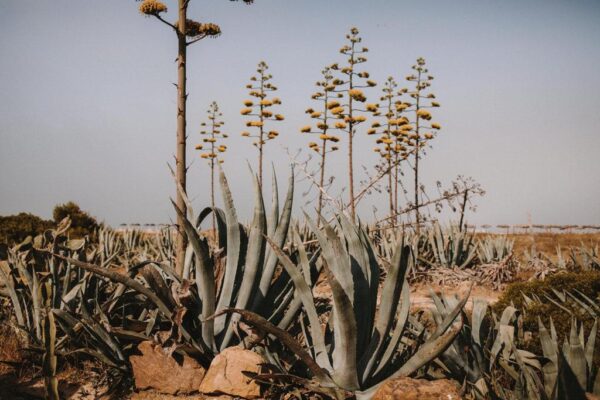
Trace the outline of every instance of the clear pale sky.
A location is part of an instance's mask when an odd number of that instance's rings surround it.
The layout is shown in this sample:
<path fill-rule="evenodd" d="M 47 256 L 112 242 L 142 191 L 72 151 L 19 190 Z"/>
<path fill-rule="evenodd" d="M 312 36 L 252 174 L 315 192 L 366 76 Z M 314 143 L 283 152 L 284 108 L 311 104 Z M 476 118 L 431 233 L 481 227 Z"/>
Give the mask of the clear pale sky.
<path fill-rule="evenodd" d="M 219 39 L 205 39 L 189 49 L 188 74 L 188 129 L 190 148 L 199 141 L 199 125 L 211 100 L 220 103 L 230 137 L 225 165 L 241 217 L 247 217 L 252 197 L 245 159 L 256 165 L 256 152 L 247 139 L 240 137 L 244 121 L 238 112 L 247 96 L 245 85 L 261 59 L 270 65 L 286 119 L 277 125 L 281 137 L 268 144 L 268 161 L 276 164 L 283 184 L 288 162 L 283 145 L 295 151 L 310 140 L 298 130 L 309 121 L 303 110 L 314 105 L 309 98 L 323 66 L 341 60 L 338 52 L 350 27 L 357 25 L 370 52 L 365 67 L 379 84 L 391 75 L 401 82 L 418 56 L 424 56 L 435 79 L 432 87 L 442 105 L 433 115 L 443 128 L 423 163 L 423 181 L 433 193 L 436 179 L 448 184 L 458 174 L 472 176 L 484 186 L 488 194 L 477 202 L 479 210 L 468 218 L 473 223 L 526 223 L 529 212 L 534 223 L 600 224 L 600 3 L 596 1 L 448 1 L 258 0 L 251 6 L 224 0 L 192 0 L 188 16 L 201 21 L 219 23 L 224 33 Z M 0 216 L 25 211 L 49 217 L 54 204 L 71 200 L 109 224 L 167 222 L 173 215 L 168 196 L 174 196 L 174 186 L 166 165 L 172 158 L 175 145 L 176 73 L 176 38 L 168 28 L 154 19 L 141 17 L 134 0 L 75 1 L 59 0 L 1 0 L 0 5 Z M 208 203 L 208 169 L 190 149 L 189 191 L 197 209 Z M 359 133 L 357 163 L 371 166 L 375 161 L 372 138 Z M 336 190 L 346 183 L 344 151 L 332 158 L 331 173 L 338 177 Z M 373 195 L 360 211 L 367 218 L 373 204 L 385 210 L 385 195 Z M 166 0 L 171 9 L 166 18 L 175 19 L 175 0 Z M 380 96 L 377 88 L 366 94 L 374 100 Z M 303 188 L 297 190 L 299 204 Z"/>

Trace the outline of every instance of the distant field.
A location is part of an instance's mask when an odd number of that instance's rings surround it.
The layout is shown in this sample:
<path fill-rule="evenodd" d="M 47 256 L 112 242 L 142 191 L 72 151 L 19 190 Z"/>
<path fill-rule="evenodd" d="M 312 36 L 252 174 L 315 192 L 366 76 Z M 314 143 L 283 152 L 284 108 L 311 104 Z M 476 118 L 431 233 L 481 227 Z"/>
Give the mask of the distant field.
<path fill-rule="evenodd" d="M 507 236 L 514 241 L 514 252 L 518 259 L 522 259 L 525 251 L 530 251 L 534 245 L 536 250 L 541 252 L 549 257 L 554 258 L 557 252 L 558 245 L 563 252 L 567 251 L 571 248 L 580 246 L 583 244 L 587 246 L 600 244 L 600 233 L 550 233 L 542 232 L 540 233 L 478 233 L 477 236 Z"/>

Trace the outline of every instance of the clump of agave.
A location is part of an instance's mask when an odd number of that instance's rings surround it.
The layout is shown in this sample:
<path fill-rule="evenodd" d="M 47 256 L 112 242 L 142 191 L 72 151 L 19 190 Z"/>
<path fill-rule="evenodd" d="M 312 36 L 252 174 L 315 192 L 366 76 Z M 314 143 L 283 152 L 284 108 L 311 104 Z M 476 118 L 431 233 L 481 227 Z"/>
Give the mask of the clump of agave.
<path fill-rule="evenodd" d="M 321 321 L 305 272 L 309 267 L 308 257 L 303 256 L 303 245 L 296 236 L 295 245 L 301 255 L 296 263 L 273 241 L 269 241 L 285 270 L 292 280 L 303 306 L 302 323 L 302 336 L 305 342 L 301 349 L 289 334 L 242 310 L 230 310 L 237 312 L 249 322 L 281 339 L 300 359 L 307 367 L 305 374 L 317 381 L 320 388 L 332 390 L 336 393 L 343 391 L 355 392 L 361 396 L 369 397 L 382 381 L 391 377 L 411 375 L 428 363 L 448 347 L 462 326 L 460 312 L 466 300 L 461 301 L 440 323 L 433 332 L 427 332 L 418 319 L 410 315 L 410 302 L 408 284 L 406 278 L 410 267 L 411 251 L 401 238 L 397 245 L 382 288 L 379 284 L 379 265 L 372 245 L 363 226 L 354 224 L 345 214 L 340 214 L 335 228 L 323 220 L 321 229 L 306 215 L 307 220 L 320 245 L 322 267 L 332 294 L 332 308 L 325 322 Z M 377 312 L 377 300 L 380 294 L 380 304 Z"/>
<path fill-rule="evenodd" d="M 502 399 L 510 400 L 525 399 L 542 400 L 575 399 L 585 399 L 584 391 L 600 393 L 600 379 L 597 368 L 593 366 L 593 358 L 598 328 L 597 319 L 592 327 L 586 340 L 583 326 L 578 330 L 577 320 L 573 319 L 570 335 L 560 347 L 552 319 L 550 319 L 550 332 L 539 319 L 539 337 L 542 345 L 543 355 L 537 355 L 522 349 L 525 340 L 520 311 L 511 306 L 506 307 L 499 318 L 494 314 L 488 314 L 488 305 L 485 300 L 476 298 L 473 302 L 472 315 L 471 319 L 466 321 L 455 341 L 440 357 L 438 362 L 450 377 L 465 382 L 465 390 L 470 397 L 476 399 Z M 451 297 L 439 297 L 432 293 L 435 306 L 434 317 L 437 321 L 444 317 L 458 300 Z"/>

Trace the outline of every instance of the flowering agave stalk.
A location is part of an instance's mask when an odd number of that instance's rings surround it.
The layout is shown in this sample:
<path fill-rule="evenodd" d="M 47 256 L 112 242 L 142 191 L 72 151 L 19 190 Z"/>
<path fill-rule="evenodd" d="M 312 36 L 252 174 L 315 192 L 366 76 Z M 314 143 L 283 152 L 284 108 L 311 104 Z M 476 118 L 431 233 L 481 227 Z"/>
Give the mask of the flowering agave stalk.
<path fill-rule="evenodd" d="M 428 90 L 434 77 L 428 74 L 424 58 L 418 58 L 415 65 L 411 67 L 415 72 L 405 78 L 415 86 L 406 92 L 413 98 L 414 103 L 405 103 L 411 107 L 405 110 L 414 112 L 414 129 L 409 135 L 408 143 L 413 157 L 414 183 L 414 200 L 416 228 L 419 232 L 421 219 L 419 210 L 420 204 L 420 195 L 421 189 L 419 185 L 419 161 L 424 150 L 431 140 L 436 136 L 436 132 L 442 127 L 437 123 L 431 123 L 432 115 L 428 109 L 441 106 L 438 102 L 434 101 L 435 95 Z"/>
<path fill-rule="evenodd" d="M 397 222 L 398 202 L 398 185 L 400 178 L 400 163 L 408 157 L 407 148 L 404 142 L 407 140 L 405 136 L 407 131 L 411 129 L 408 119 L 401 114 L 408 106 L 400 100 L 400 96 L 405 93 L 405 89 L 397 90 L 398 85 L 391 75 L 385 82 L 380 99 L 382 109 L 373 115 L 379 115 L 383 112 L 383 123 L 376 121 L 372 123 L 371 128 L 366 132 L 370 135 L 377 135 L 381 136 L 377 140 L 377 146 L 373 149 L 381 156 L 383 163 L 383 170 L 388 178 L 388 193 L 389 197 L 390 221 L 394 226 Z M 372 110 L 377 106 L 371 105 Z"/>
<path fill-rule="evenodd" d="M 254 119 L 247 121 L 246 126 L 250 128 L 257 128 L 258 134 L 253 135 L 248 131 L 243 131 L 241 136 L 257 138 L 253 145 L 258 148 L 259 153 L 258 170 L 259 183 L 262 188 L 263 176 L 263 169 L 264 147 L 267 141 L 275 139 L 280 133 L 275 130 L 267 130 L 265 126 L 267 121 L 283 121 L 285 117 L 281 114 L 274 114 L 271 108 L 275 105 L 281 105 L 281 100 L 277 97 L 269 98 L 269 93 L 276 91 L 277 87 L 270 82 L 273 75 L 267 72 L 269 68 L 265 61 L 260 61 L 256 71 L 258 73 L 250 78 L 251 83 L 245 86 L 250 90 L 248 94 L 258 100 L 244 100 L 244 108 L 239 112 L 243 115 L 248 116 Z"/>
<path fill-rule="evenodd" d="M 211 23 L 201 23 L 187 18 L 187 11 L 190 0 L 178 0 L 178 21 L 170 22 L 163 18 L 162 14 L 167 12 L 167 5 L 157 0 L 143 0 L 138 8 L 143 15 L 154 17 L 172 29 L 177 36 L 178 44 L 177 68 L 178 74 L 177 91 L 178 95 L 177 110 L 177 139 L 176 162 L 176 176 L 177 184 L 182 187 L 185 194 L 186 188 L 186 175 L 187 171 L 186 158 L 186 106 L 187 96 L 186 85 L 187 47 L 207 37 L 214 38 L 221 34 L 221 30 L 218 25 Z M 185 255 L 186 240 L 183 228 L 183 220 L 178 217 L 177 224 L 179 232 L 176 249 L 176 267 L 178 271 L 182 272 Z M 178 190 L 177 195 L 177 204 L 180 209 L 185 210 L 186 206 L 182 196 Z M 245 4 L 250 4 L 253 0 L 244 0 Z"/>
<path fill-rule="evenodd" d="M 219 155 L 226 152 L 227 146 L 219 143 L 219 140 L 227 139 L 228 135 L 222 132 L 221 127 L 225 124 L 221 118 L 223 114 L 219 110 L 218 104 L 213 101 L 209 107 L 207 112 L 208 116 L 208 123 L 202 121 L 201 125 L 203 128 L 199 133 L 208 137 L 203 138 L 203 143 L 196 146 L 196 150 L 203 150 L 199 157 L 208 160 L 211 173 L 210 188 L 211 186 L 211 208 L 215 208 L 214 186 L 215 178 L 215 169 L 216 163 L 221 164 L 225 161 Z M 212 226 L 213 232 L 216 228 L 216 217 L 213 212 L 213 222 Z M 207 148 L 204 148 L 205 144 Z"/>
<path fill-rule="evenodd" d="M 346 63 L 342 67 L 336 63 L 330 66 L 331 70 L 338 71 L 341 77 L 333 80 L 331 84 L 325 89 L 342 95 L 343 103 L 331 109 L 331 113 L 341 120 L 339 129 L 348 133 L 348 162 L 349 184 L 349 206 L 352 219 L 355 220 L 356 216 L 355 206 L 356 206 L 354 186 L 353 141 L 357 126 L 366 121 L 365 112 L 374 110 L 364 109 L 360 105 L 366 102 L 367 98 L 362 89 L 376 86 L 375 82 L 368 79 L 370 74 L 366 71 L 357 71 L 359 65 L 365 63 L 368 59 L 363 55 L 369 51 L 366 47 L 358 47 L 362 40 L 358 28 L 353 27 L 346 36 L 349 43 L 340 49 L 340 53 L 346 57 Z"/>
<path fill-rule="evenodd" d="M 338 146 L 334 145 L 328 146 L 329 142 L 338 143 L 340 139 L 336 136 L 328 133 L 333 130 L 346 128 L 346 123 L 341 121 L 335 122 L 334 126 L 329 125 L 335 117 L 330 110 L 339 107 L 340 103 L 336 100 L 331 100 L 332 94 L 331 90 L 332 86 L 333 76 L 329 67 L 327 67 L 321 71 L 323 79 L 315 83 L 320 89 L 312 95 L 312 99 L 322 102 L 322 105 L 318 111 L 309 107 L 306 111 L 316 122 L 314 127 L 308 125 L 301 128 L 301 132 L 318 135 L 320 142 L 313 141 L 309 142 L 309 148 L 319 154 L 320 158 L 319 169 L 319 192 L 317 210 L 317 218 L 321 215 L 323 206 L 323 198 L 325 187 L 325 179 L 326 157 L 328 153 L 338 150 Z M 317 223 L 320 224 L 320 218 Z M 338 97 L 337 93 L 334 98 Z"/>

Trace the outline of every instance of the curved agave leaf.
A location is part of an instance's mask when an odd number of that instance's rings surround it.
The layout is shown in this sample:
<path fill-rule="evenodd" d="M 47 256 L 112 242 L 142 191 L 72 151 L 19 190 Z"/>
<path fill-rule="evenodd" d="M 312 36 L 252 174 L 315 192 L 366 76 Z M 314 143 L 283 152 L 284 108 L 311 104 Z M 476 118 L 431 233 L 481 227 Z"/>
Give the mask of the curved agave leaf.
<path fill-rule="evenodd" d="M 268 221 L 268 231 L 267 235 L 270 237 L 273 237 L 279 223 L 279 203 L 278 184 L 274 166 L 272 163 L 272 195 L 271 210 L 271 214 Z"/>
<path fill-rule="evenodd" d="M 358 354 L 362 354 L 366 349 L 371 338 L 375 314 L 377 298 L 379 278 L 379 266 L 376 260 L 370 241 L 366 240 L 365 235 L 362 235 L 362 228 L 352 223 L 347 216 L 341 213 L 339 219 L 341 230 L 346 246 L 350 261 L 350 272 L 353 283 L 354 291 L 352 301 L 354 307 L 356 318 L 361 320 L 357 334 L 357 350 Z"/>
<path fill-rule="evenodd" d="M 240 228 L 231 193 L 223 170 L 220 167 L 219 172 L 220 183 L 224 205 L 227 227 L 227 257 L 223 281 L 216 309 L 217 314 L 224 309 L 232 306 L 233 301 L 234 287 L 236 283 L 236 278 L 238 274 L 242 243 Z M 218 335 L 223 331 L 227 320 L 226 316 L 223 315 L 215 319 L 215 334 Z"/>
<path fill-rule="evenodd" d="M 333 328 L 335 346 L 333 352 L 333 379 L 340 387 L 349 390 L 355 390 L 359 388 L 356 353 L 357 349 L 357 324 L 352 301 L 354 297 L 354 288 L 352 278 L 352 274 L 348 273 L 350 269 L 350 258 L 339 237 L 327 222 L 323 221 L 324 235 L 305 212 L 306 220 L 317 237 L 322 249 L 326 264 L 325 273 L 332 291 L 333 303 Z"/>
<path fill-rule="evenodd" d="M 482 346 L 481 339 L 481 326 L 487 312 L 488 307 L 488 303 L 485 299 L 481 298 L 473 298 L 472 324 L 472 337 L 474 342 L 480 346 Z"/>
<path fill-rule="evenodd" d="M 507 359 L 509 358 L 510 349 L 512 348 L 512 344 L 514 340 L 514 327 L 511 322 L 517 313 L 517 310 L 511 306 L 507 306 L 504 310 L 498 325 L 498 333 L 495 341 L 491 349 L 490 367 L 493 365 L 501 349 L 504 349 L 504 358 Z"/>
<path fill-rule="evenodd" d="M 390 377 L 391 380 L 399 376 L 408 376 L 436 358 L 450 346 L 462 328 L 463 324 L 462 316 L 458 313 L 458 319 L 451 319 L 451 326 L 442 333 L 425 342 L 410 359 L 405 362 L 399 370 Z M 457 308 L 462 304 L 467 301 L 463 299 Z"/>
<path fill-rule="evenodd" d="M 577 322 L 574 318 L 572 321 L 569 341 L 568 346 L 568 353 L 567 360 L 581 387 L 586 388 L 587 386 L 587 379 L 586 356 L 583 345 L 580 340 L 580 338 L 577 333 Z"/>
<path fill-rule="evenodd" d="M 585 356 L 588 367 L 588 371 L 590 378 L 592 375 L 593 359 L 594 357 L 595 345 L 598 333 L 598 319 L 596 319 L 591 329 L 589 334 L 588 339 L 585 345 Z"/>
<path fill-rule="evenodd" d="M 43 334 L 45 353 L 44 351 L 43 371 L 46 389 L 46 395 L 49 400 L 59 400 L 60 398 L 58 390 L 58 380 L 56 375 L 57 371 L 57 358 L 55 353 L 56 347 L 56 326 L 53 313 L 48 311 L 45 316 L 43 323 Z"/>
<path fill-rule="evenodd" d="M 398 242 L 382 291 L 381 298 L 380 307 L 372 337 L 368 347 L 361 360 L 362 378 L 363 382 L 367 380 L 376 362 L 380 360 L 384 344 L 388 338 L 396 317 L 402 307 L 406 308 L 410 306 L 400 300 L 408 271 L 408 262 L 410 254 L 410 248 L 404 245 L 404 236 Z"/>
<path fill-rule="evenodd" d="M 321 271 L 322 263 L 316 264 L 321 252 L 319 247 L 312 255 L 311 259 L 309 260 L 306 249 L 296 225 L 293 230 L 293 239 L 295 242 L 298 252 L 298 257 L 305 280 L 308 285 L 312 287 L 315 282 L 312 282 L 311 271 L 312 273 L 312 265 L 316 265 L 315 271 L 318 275 Z M 296 316 L 298 311 L 303 304 L 299 295 L 294 297 L 293 301 L 289 304 L 289 308 L 277 326 L 283 329 L 287 329 L 293 321 Z M 279 312 L 276 310 L 275 315 Z"/>
<path fill-rule="evenodd" d="M 557 400 L 585 400 L 587 397 L 584 390 L 578 382 L 578 379 L 573 370 L 572 370 L 563 353 L 559 350 L 558 357 L 558 379 L 552 395 L 552 399 Z"/>
<path fill-rule="evenodd" d="M 357 369 L 356 351 L 357 341 L 357 322 L 354 314 L 351 300 L 337 279 L 326 264 L 325 270 L 328 281 L 331 288 L 334 306 L 333 307 L 333 312 L 335 347 L 333 353 L 333 379 L 339 386 L 347 390 L 355 390 L 359 388 Z"/>
<path fill-rule="evenodd" d="M 332 368 L 331 364 L 325 344 L 324 338 L 311 290 L 308 285 L 305 279 L 285 253 L 269 238 L 266 238 L 268 242 L 278 256 L 279 260 L 284 267 L 286 271 L 290 276 L 296 289 L 296 294 L 301 300 L 309 320 L 310 326 L 310 335 L 314 345 L 315 359 L 319 366 L 331 372 Z M 309 268 L 305 264 L 302 269 Z"/>
<path fill-rule="evenodd" d="M 405 278 L 401 292 L 401 299 L 397 310 L 396 323 L 391 334 L 391 338 L 381 358 L 378 362 L 378 366 L 375 371 L 371 375 L 375 381 L 379 381 L 382 376 L 389 375 L 389 370 L 392 366 L 390 362 L 401 344 L 401 340 L 408 320 L 410 308 L 410 292 L 408 284 Z"/>
<path fill-rule="evenodd" d="M 77 267 L 91 272 L 109 279 L 112 281 L 118 282 L 144 295 L 158 307 L 168 318 L 172 315 L 171 311 L 162 300 L 149 289 L 134 279 L 114 271 L 107 270 L 100 267 L 58 254 L 47 252 L 48 254 L 67 262 Z"/>
<path fill-rule="evenodd" d="M 548 396 L 551 396 L 553 390 L 558 376 L 558 346 L 555 340 L 553 340 L 541 319 L 538 317 L 539 336 L 544 357 L 545 357 L 549 360 L 542 368 L 544 376 L 545 391 Z"/>
<path fill-rule="evenodd" d="M 265 263 L 262 276 L 260 281 L 258 294 L 254 299 L 251 309 L 265 315 L 266 311 L 263 301 L 267 298 L 268 293 L 273 277 L 277 263 L 278 258 L 271 248 L 267 248 L 265 254 Z M 283 247 L 287 238 L 291 219 L 294 189 L 294 172 L 292 167 L 288 182 L 288 189 L 279 222 L 275 230 L 274 234 L 269 236 L 279 248 Z"/>
<path fill-rule="evenodd" d="M 258 177 L 254 175 L 255 201 L 254 215 L 250 230 L 247 251 L 241 284 L 237 296 L 235 307 L 237 309 L 247 309 L 251 296 L 256 290 L 260 279 L 261 268 L 264 262 L 265 246 L 264 234 L 266 233 L 266 224 L 264 204 Z M 234 315 L 226 329 L 226 333 L 220 346 L 221 350 L 225 349 L 229 344 L 233 334 L 232 325 L 240 318 Z"/>
<path fill-rule="evenodd" d="M 184 222 L 184 226 L 189 242 L 193 249 L 196 260 L 196 281 L 201 301 L 201 319 L 205 320 L 215 312 L 215 302 L 216 294 L 215 287 L 214 266 L 210 256 L 208 244 L 205 238 L 201 238 L 197 231 L 187 218 L 183 218 Z M 217 350 L 214 336 L 214 321 L 210 320 L 202 324 L 202 337 L 205 344 L 213 351 Z M 183 216 L 182 211 L 177 207 L 176 203 L 172 202 L 178 215 Z"/>
<path fill-rule="evenodd" d="M 18 325 L 24 327 L 26 319 L 22 310 L 20 301 L 14 286 L 14 283 L 11 275 L 14 271 L 9 270 L 8 274 L 3 268 L 4 265 L 0 264 L 0 277 L 5 284 L 5 286 L 8 290 L 8 293 L 10 297 L 17 320 Z"/>

